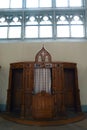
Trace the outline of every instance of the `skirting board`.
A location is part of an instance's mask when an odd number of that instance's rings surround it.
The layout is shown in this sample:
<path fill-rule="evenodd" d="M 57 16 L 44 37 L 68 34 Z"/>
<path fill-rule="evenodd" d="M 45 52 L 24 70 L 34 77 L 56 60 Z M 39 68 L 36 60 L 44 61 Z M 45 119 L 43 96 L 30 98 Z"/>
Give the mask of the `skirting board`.
<path fill-rule="evenodd" d="M 6 104 L 0 104 L 0 111 L 2 112 L 6 111 Z M 87 112 L 87 105 L 83 105 L 81 106 L 82 108 L 82 112 Z"/>

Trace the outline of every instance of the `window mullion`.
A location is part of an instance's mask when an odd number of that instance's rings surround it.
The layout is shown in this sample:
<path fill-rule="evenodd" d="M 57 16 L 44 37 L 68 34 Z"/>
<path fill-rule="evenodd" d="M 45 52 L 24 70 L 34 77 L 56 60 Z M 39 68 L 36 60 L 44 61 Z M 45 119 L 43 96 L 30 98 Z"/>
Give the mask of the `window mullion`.
<path fill-rule="evenodd" d="M 85 0 L 85 26 L 84 24 L 85 28 L 85 35 L 87 39 L 87 0 Z"/>
<path fill-rule="evenodd" d="M 70 18 L 69 19 L 69 37 L 71 37 L 71 29 Z"/>
<path fill-rule="evenodd" d="M 21 28 L 21 38 L 24 39 L 25 37 L 25 12 L 23 10 L 22 15 L 22 21 L 21 25 L 22 23 Z"/>
<path fill-rule="evenodd" d="M 57 29 L 56 24 L 56 11 L 53 11 L 53 21 L 52 22 L 53 30 L 52 34 L 53 32 L 53 38 L 56 39 L 57 33 L 56 27 Z"/>
<path fill-rule="evenodd" d="M 22 8 L 25 9 L 26 7 L 26 0 L 22 0 Z"/>
<path fill-rule="evenodd" d="M 40 7 L 40 0 L 38 0 L 38 7 Z"/>
<path fill-rule="evenodd" d="M 55 8 L 56 6 L 56 0 L 52 0 L 52 8 Z"/>
<path fill-rule="evenodd" d="M 9 38 L 9 31 L 10 27 L 9 29 L 9 24 L 8 22 L 7 34 L 7 38 Z"/>
<path fill-rule="evenodd" d="M 39 15 L 38 24 L 38 38 L 40 38 L 40 17 Z"/>
<path fill-rule="evenodd" d="M 85 7 L 86 3 L 86 0 L 82 0 L 82 7 Z"/>
<path fill-rule="evenodd" d="M 70 0 L 68 0 L 68 7 L 70 7 Z"/>
<path fill-rule="evenodd" d="M 11 0 L 9 0 L 9 9 L 11 6 Z"/>

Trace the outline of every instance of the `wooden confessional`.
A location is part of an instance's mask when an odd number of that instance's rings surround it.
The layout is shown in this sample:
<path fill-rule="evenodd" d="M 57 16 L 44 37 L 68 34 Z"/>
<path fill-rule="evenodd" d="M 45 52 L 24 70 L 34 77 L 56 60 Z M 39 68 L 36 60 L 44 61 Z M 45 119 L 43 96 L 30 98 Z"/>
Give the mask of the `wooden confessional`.
<path fill-rule="evenodd" d="M 78 82 L 77 67 L 76 63 L 60 62 L 53 62 L 51 58 L 51 56 L 48 52 L 43 46 L 42 49 L 37 53 L 35 57 L 35 61 L 12 63 L 10 65 L 9 82 L 9 86 L 7 94 L 7 112 L 9 112 L 19 116 L 20 117 L 36 120 L 46 119 L 49 120 L 59 119 L 62 117 L 67 117 L 68 113 L 68 112 L 77 113 L 81 112 L 80 97 L 79 93 Z"/>

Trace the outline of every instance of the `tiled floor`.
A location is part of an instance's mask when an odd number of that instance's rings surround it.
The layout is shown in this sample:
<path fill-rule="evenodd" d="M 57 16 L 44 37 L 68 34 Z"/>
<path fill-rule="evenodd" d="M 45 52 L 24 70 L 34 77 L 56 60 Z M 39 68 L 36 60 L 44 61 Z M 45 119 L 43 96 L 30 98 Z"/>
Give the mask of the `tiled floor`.
<path fill-rule="evenodd" d="M 45 126 L 47 127 L 32 126 L 27 125 L 17 124 L 17 123 L 6 120 L 1 117 L 0 118 L 0 130 L 87 130 L 87 118 L 86 118 L 83 120 L 78 122 L 65 125 L 59 126 L 47 126 L 49 127 Z"/>

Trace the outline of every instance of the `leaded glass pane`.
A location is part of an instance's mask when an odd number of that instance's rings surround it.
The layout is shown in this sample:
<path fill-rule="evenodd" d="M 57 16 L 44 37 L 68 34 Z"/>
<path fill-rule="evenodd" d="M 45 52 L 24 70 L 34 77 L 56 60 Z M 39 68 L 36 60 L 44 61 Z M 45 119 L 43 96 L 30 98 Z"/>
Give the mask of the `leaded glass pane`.
<path fill-rule="evenodd" d="M 9 38 L 21 38 L 21 27 L 9 27 Z"/>
<path fill-rule="evenodd" d="M 72 25 L 71 28 L 71 37 L 84 37 L 84 29 L 82 25 Z"/>
<path fill-rule="evenodd" d="M 26 26 L 25 29 L 25 38 L 37 38 L 38 36 L 38 26 Z"/>
<path fill-rule="evenodd" d="M 52 26 L 40 26 L 40 37 L 43 37 L 47 38 L 52 37 Z"/>
<path fill-rule="evenodd" d="M 70 6 L 73 7 L 81 7 L 82 5 L 82 0 L 70 0 Z"/>
<path fill-rule="evenodd" d="M 9 8 L 9 0 L 0 0 L 0 8 Z"/>
<path fill-rule="evenodd" d="M 57 26 L 57 37 L 69 37 L 69 26 Z"/>
<path fill-rule="evenodd" d="M 56 7 L 68 7 L 68 0 L 56 0 Z"/>
<path fill-rule="evenodd" d="M 52 0 L 40 0 L 40 7 L 52 7 Z"/>
<path fill-rule="evenodd" d="M 11 0 L 10 8 L 22 8 L 22 0 L 17 0 L 19 1 L 13 0 Z"/>
<path fill-rule="evenodd" d="M 26 0 L 26 8 L 37 8 L 38 6 L 38 0 L 31 0 L 33 1 L 29 0 Z"/>
<path fill-rule="evenodd" d="M 0 27 L 0 38 L 2 39 L 3 38 L 7 38 L 7 33 L 8 27 Z"/>

